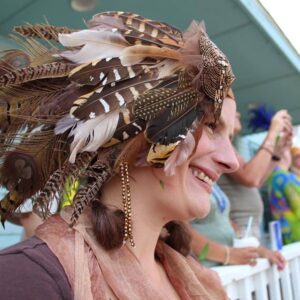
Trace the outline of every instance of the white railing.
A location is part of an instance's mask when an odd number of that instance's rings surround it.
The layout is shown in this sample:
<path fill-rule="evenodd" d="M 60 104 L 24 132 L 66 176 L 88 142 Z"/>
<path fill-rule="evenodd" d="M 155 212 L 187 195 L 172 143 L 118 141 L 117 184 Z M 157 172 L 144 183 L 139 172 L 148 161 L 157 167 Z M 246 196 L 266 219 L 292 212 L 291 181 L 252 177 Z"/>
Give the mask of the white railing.
<path fill-rule="evenodd" d="M 271 266 L 266 259 L 258 259 L 257 265 L 253 267 L 244 265 L 235 266 L 217 267 L 213 268 L 218 273 L 230 299 L 233 300 L 300 300 L 300 242 L 282 247 L 284 248 L 281 251 L 287 262 L 285 269 L 279 273 L 276 266 Z"/>

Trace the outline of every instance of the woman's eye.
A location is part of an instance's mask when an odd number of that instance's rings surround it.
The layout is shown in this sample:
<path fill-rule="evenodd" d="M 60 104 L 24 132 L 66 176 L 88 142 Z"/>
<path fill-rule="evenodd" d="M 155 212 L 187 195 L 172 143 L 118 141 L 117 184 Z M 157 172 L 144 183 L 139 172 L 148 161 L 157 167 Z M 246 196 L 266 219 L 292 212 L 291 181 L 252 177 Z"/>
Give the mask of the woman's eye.
<path fill-rule="evenodd" d="M 208 124 L 204 124 L 212 131 L 214 131 L 215 130 L 217 126 L 216 123 L 206 123 Z"/>

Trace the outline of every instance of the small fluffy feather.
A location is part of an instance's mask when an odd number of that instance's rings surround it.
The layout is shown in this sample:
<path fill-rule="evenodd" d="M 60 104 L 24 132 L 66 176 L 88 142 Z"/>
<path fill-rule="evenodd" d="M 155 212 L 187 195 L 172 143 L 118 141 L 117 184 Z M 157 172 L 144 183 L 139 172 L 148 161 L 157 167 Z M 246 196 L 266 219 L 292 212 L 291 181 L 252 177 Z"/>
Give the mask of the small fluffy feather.
<path fill-rule="evenodd" d="M 56 124 L 55 131 L 54 129 L 55 135 L 57 135 L 62 134 L 74 126 L 79 120 L 79 119 L 72 116 L 68 115 L 59 120 Z"/>
<path fill-rule="evenodd" d="M 180 142 L 180 143 L 175 149 L 170 156 L 166 161 L 164 167 L 164 171 L 167 176 L 171 176 L 175 175 L 175 168 L 185 162 L 192 153 L 195 147 L 195 140 L 193 135 L 189 130 L 188 132 L 185 139 Z"/>
<path fill-rule="evenodd" d="M 74 47 L 83 46 L 80 50 L 70 51 L 64 51 L 60 53 L 61 56 L 70 60 L 76 63 L 88 63 L 97 60 L 105 59 L 106 58 L 119 57 L 122 50 L 129 45 L 122 35 L 118 32 L 107 31 L 87 30 L 83 30 L 69 34 L 59 34 L 59 41 L 63 46 L 68 47 Z"/>
<path fill-rule="evenodd" d="M 117 127 L 118 122 L 119 118 L 119 110 L 115 110 L 106 114 L 99 115 L 98 117 L 84 121 L 80 121 L 75 124 L 70 132 L 69 136 L 73 136 L 74 138 L 71 144 L 71 154 L 69 160 L 72 163 L 74 163 L 76 158 L 77 153 L 83 152 L 85 151 L 89 152 L 93 152 L 97 150 L 104 144 L 108 142 L 112 137 Z M 59 130 L 63 130 L 63 126 L 56 131 L 59 132 Z M 67 126 L 66 126 L 64 131 L 66 130 Z"/>

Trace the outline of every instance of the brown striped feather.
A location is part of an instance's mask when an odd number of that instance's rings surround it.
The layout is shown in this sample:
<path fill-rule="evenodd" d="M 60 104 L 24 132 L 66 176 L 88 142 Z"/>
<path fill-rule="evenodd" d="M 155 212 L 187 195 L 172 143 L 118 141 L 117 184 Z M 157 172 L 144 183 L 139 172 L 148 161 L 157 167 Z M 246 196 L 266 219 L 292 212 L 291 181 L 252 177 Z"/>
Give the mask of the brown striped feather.
<path fill-rule="evenodd" d="M 18 33 L 25 37 L 29 37 L 40 38 L 48 40 L 53 40 L 58 41 L 58 34 L 63 33 L 70 33 L 75 31 L 71 29 L 66 27 L 62 27 L 54 26 L 46 24 L 34 24 L 36 25 L 26 24 L 28 25 L 18 26 L 13 27 L 13 31 Z"/>
<path fill-rule="evenodd" d="M 78 155 L 74 164 L 71 164 L 67 159 L 61 168 L 56 170 L 50 177 L 35 200 L 36 205 L 35 206 L 35 211 L 42 217 L 48 216 L 49 211 L 49 205 L 48 201 L 49 197 L 53 197 L 55 194 L 59 193 L 63 190 L 66 180 L 71 177 L 75 180 L 83 176 L 83 174 L 91 162 L 98 154 L 94 152 L 86 152 L 78 154 Z"/>
<path fill-rule="evenodd" d="M 177 29 L 173 27 L 169 26 L 164 23 L 153 21 L 149 19 L 143 17 L 136 14 L 129 13 L 115 12 L 106 12 L 102 15 L 108 15 L 113 16 L 116 18 L 120 18 L 126 26 L 142 33 L 146 33 L 156 39 L 157 38 L 163 41 L 165 45 L 169 44 L 175 46 L 180 42 L 181 42 L 182 38 L 181 32 Z"/>
<path fill-rule="evenodd" d="M 105 15 L 101 13 L 94 16 L 92 20 L 88 22 L 88 27 L 92 29 L 103 30 L 116 30 L 122 34 L 130 44 L 134 44 L 138 43 L 146 45 L 151 45 L 155 44 L 160 46 L 164 46 L 164 43 L 145 32 L 138 31 L 133 28 L 129 28 L 124 24 L 122 20 L 117 18 L 113 16 Z"/>
<path fill-rule="evenodd" d="M 115 86 L 107 85 L 101 90 L 97 92 L 97 90 L 92 94 L 80 105 L 80 99 L 78 102 L 74 102 L 74 106 L 71 110 L 75 117 L 82 119 L 89 118 L 89 114 L 93 112 L 97 115 L 101 113 L 105 112 L 104 102 L 102 105 L 100 99 L 104 99 L 104 100 L 109 106 L 110 111 L 126 103 L 128 103 L 136 99 L 138 95 L 146 90 L 155 86 L 161 82 L 156 79 L 157 75 L 153 69 L 154 72 L 147 72 L 146 74 L 142 74 L 136 77 L 121 81 Z"/>
<path fill-rule="evenodd" d="M 132 103 L 130 103 L 127 108 L 121 109 L 118 123 L 117 128 L 113 136 L 111 141 L 105 144 L 103 147 L 108 147 L 112 145 L 117 143 L 122 142 L 135 136 L 136 136 L 145 129 L 147 123 L 143 120 L 134 116 L 132 113 Z"/>
<path fill-rule="evenodd" d="M 81 85 L 95 85 L 99 88 L 102 86 L 111 84 L 113 82 L 117 82 L 121 80 L 124 80 L 135 77 L 142 73 L 144 71 L 144 67 L 142 67 L 148 63 L 143 63 L 135 65 L 131 67 L 127 67 L 123 66 L 118 58 L 114 58 L 109 61 L 107 61 L 104 59 L 97 62 L 93 62 L 88 64 L 80 65 L 72 70 L 69 75 L 70 82 L 71 81 Z"/>
<path fill-rule="evenodd" d="M 4 87 L 23 83 L 34 80 L 46 78 L 61 77 L 67 76 L 70 71 L 74 68 L 74 65 L 60 62 L 52 62 L 54 63 L 45 64 L 40 66 L 32 67 L 27 67 L 11 71 L 1 76 L 0 77 L 0 87 Z"/>

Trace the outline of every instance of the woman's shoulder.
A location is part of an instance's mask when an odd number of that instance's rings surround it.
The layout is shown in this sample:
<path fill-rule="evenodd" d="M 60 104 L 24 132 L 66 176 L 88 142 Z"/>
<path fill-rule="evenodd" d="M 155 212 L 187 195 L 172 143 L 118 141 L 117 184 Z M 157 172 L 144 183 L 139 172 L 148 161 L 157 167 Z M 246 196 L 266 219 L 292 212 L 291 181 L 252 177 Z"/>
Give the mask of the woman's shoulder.
<path fill-rule="evenodd" d="M 25 241 L 0 251 L 0 285 L 1 295 L 6 299 L 43 299 L 47 294 L 47 299 L 73 299 L 72 291 L 66 275 L 62 266 L 55 255 L 53 253 L 43 241 L 36 237 L 32 237 Z"/>

